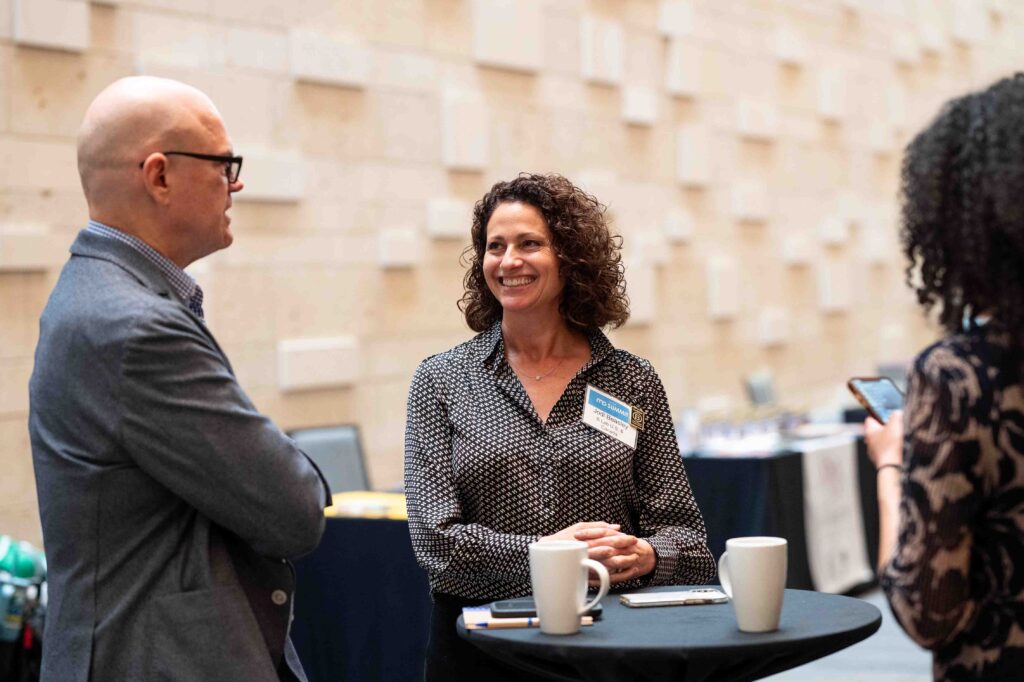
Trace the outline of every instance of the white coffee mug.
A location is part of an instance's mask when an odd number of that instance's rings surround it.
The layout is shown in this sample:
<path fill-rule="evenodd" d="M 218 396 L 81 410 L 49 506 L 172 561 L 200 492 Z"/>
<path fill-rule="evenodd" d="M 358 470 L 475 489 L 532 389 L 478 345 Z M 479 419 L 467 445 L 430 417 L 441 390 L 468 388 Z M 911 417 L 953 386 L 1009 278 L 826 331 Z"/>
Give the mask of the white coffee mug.
<path fill-rule="evenodd" d="M 574 634 L 580 630 L 580 618 L 606 595 L 610 585 L 608 571 L 602 564 L 588 558 L 588 545 L 581 541 L 548 541 L 532 543 L 529 547 L 529 556 L 532 590 L 542 632 L 549 634 Z M 589 568 L 599 575 L 601 585 L 598 594 L 590 602 L 586 602 Z"/>
<path fill-rule="evenodd" d="M 719 560 L 719 579 L 726 594 L 731 598 L 740 630 L 747 632 L 767 632 L 777 630 L 779 625 L 787 571 L 787 542 L 784 538 L 770 537 L 743 537 L 726 540 L 726 551 Z"/>

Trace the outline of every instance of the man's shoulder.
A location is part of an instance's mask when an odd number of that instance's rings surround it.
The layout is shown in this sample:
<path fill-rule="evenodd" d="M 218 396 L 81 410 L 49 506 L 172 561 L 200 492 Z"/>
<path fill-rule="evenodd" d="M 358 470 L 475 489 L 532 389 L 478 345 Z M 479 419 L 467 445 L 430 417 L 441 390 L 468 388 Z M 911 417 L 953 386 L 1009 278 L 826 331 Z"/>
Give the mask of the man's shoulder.
<path fill-rule="evenodd" d="M 166 291 L 155 291 L 140 280 L 129 270 L 112 261 L 102 259 L 73 256 L 65 266 L 44 311 L 42 321 L 44 328 L 48 325 L 67 330 L 94 330 L 96 337 L 110 340 L 134 333 L 142 323 L 164 320 L 168 321 L 188 317 L 181 305 Z"/>

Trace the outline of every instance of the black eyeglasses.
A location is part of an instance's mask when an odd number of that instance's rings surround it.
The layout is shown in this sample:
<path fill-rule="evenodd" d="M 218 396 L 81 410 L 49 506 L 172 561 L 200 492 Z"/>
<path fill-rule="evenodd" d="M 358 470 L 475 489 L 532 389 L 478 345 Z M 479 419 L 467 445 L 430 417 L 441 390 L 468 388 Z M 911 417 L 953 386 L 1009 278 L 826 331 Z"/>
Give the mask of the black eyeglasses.
<path fill-rule="evenodd" d="M 237 183 L 243 161 L 243 157 L 239 156 L 203 154 L 179 151 L 163 151 L 162 154 L 167 155 L 177 155 L 204 160 L 220 162 L 225 165 L 225 171 L 229 184 Z M 143 168 L 144 162 L 140 162 L 139 167 Z"/>

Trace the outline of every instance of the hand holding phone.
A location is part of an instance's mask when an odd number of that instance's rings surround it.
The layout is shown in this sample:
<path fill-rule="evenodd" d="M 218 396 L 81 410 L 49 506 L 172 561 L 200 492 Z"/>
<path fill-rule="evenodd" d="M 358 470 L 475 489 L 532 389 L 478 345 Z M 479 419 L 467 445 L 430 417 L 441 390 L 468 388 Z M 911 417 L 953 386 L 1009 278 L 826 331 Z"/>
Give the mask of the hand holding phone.
<path fill-rule="evenodd" d="M 882 424 L 887 422 L 892 412 L 903 409 L 904 397 L 892 380 L 884 377 L 851 378 L 847 384 L 849 389 L 858 401 L 868 412 L 870 416 Z"/>

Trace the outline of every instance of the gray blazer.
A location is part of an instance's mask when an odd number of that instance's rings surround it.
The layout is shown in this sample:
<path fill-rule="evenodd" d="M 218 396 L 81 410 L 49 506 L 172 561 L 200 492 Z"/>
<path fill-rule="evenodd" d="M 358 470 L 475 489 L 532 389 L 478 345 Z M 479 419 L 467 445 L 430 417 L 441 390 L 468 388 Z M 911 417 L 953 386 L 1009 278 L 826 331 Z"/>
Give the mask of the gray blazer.
<path fill-rule="evenodd" d="M 330 493 L 317 469 L 269 419 L 259 414 L 237 383 L 228 360 L 206 327 L 181 301 L 158 269 L 127 244 L 82 231 L 43 313 L 30 390 L 30 433 L 48 569 L 50 607 L 44 635 L 43 680 L 306 680 L 289 638 L 295 576 L 288 559 L 310 552 L 317 546 L 324 527 L 323 508 Z"/>

